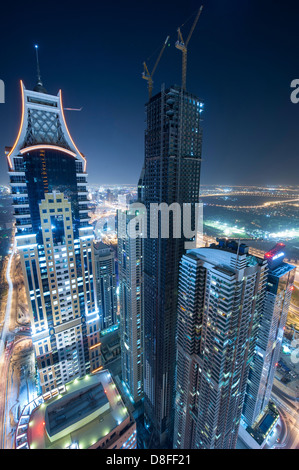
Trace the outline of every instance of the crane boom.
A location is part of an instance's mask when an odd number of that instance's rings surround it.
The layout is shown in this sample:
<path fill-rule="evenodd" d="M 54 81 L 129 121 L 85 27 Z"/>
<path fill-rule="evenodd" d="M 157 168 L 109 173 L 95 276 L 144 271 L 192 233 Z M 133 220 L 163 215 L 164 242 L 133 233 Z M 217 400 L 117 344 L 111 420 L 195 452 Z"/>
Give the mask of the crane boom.
<path fill-rule="evenodd" d="M 153 76 L 159 62 L 166 46 L 168 42 L 169 38 L 169 36 L 168 35 L 163 45 L 159 55 L 153 68 L 152 72 L 150 74 L 148 68 L 145 62 L 143 62 L 144 70 L 142 76 L 144 79 L 148 80 L 148 86 L 149 96 L 149 100 L 152 96 L 153 84 Z"/>
<path fill-rule="evenodd" d="M 203 4 L 199 9 L 199 10 L 195 19 L 192 26 L 185 44 L 186 46 L 187 47 L 194 30 L 198 21 L 198 20 L 203 8 Z"/>
<path fill-rule="evenodd" d="M 178 39 L 175 45 L 176 48 L 182 51 L 182 89 L 186 90 L 186 82 L 187 60 L 187 47 L 192 35 L 198 21 L 198 20 L 203 8 L 203 4 L 199 9 L 197 13 L 196 17 L 191 28 L 187 39 L 185 43 L 184 41 L 181 32 L 180 28 L 179 27 L 177 31 L 178 33 Z"/>

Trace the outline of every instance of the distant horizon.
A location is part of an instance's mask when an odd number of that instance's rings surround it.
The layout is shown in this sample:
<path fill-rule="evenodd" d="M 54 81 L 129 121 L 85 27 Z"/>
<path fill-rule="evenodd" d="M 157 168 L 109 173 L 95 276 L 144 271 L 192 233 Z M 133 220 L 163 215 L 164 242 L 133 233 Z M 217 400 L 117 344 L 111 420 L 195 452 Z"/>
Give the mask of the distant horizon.
<path fill-rule="evenodd" d="M 1 63 L 5 64 L 1 78 L 5 84 L 5 103 L 0 105 L 0 117 L 2 124 L 0 131 L 0 182 L 8 184 L 7 163 L 4 154 L 5 146 L 12 146 L 18 133 L 21 104 L 19 79 L 30 91 L 36 84 L 36 62 L 34 44 L 39 45 L 39 62 L 42 82 L 49 94 L 56 95 L 61 89 L 67 110 L 66 119 L 70 132 L 78 148 L 87 157 L 87 171 L 93 180 L 98 176 L 102 184 L 118 184 L 110 181 L 138 181 L 144 162 L 145 107 L 148 100 L 147 83 L 142 79 L 143 61 L 152 70 L 166 36 L 170 34 L 170 40 L 155 73 L 153 95 L 159 94 L 164 83 L 166 88 L 175 83 L 181 85 L 181 54 L 175 46 L 178 26 L 194 16 L 198 4 L 174 0 L 152 1 L 150 9 L 145 2 L 98 2 L 92 9 L 73 5 L 71 9 L 64 3 L 50 3 L 52 11 L 60 11 L 60 18 L 69 18 L 53 33 L 53 20 L 45 3 L 36 8 L 20 5 L 16 17 L 14 4 L 3 4 L 2 16 L 6 18 L 14 17 L 14 29 L 8 21 L 2 23 L 2 32 L 5 42 L 0 52 Z M 291 82 L 298 77 L 297 48 L 299 3 L 293 4 L 291 11 L 288 4 L 269 0 L 244 2 L 233 0 L 209 0 L 203 10 L 188 47 L 187 90 L 204 102 L 202 127 L 203 131 L 201 175 L 202 184 L 216 184 L 224 180 L 226 185 L 295 185 L 299 179 L 296 170 L 299 152 L 298 133 L 299 105 L 291 101 Z M 190 20 L 182 29 L 186 35 L 190 28 Z M 79 37 L 74 38 L 73 29 L 82 31 Z M 27 28 L 28 22 L 35 27 Z M 70 109 L 81 109 L 71 113 Z"/>
<path fill-rule="evenodd" d="M 220 183 L 207 183 L 203 184 L 200 184 L 200 188 L 209 186 L 230 187 L 251 188 L 249 187 L 255 188 L 270 187 L 268 188 L 285 187 L 298 187 L 299 189 L 299 183 L 298 185 L 290 184 L 269 184 L 271 183 L 263 184 L 250 184 L 252 185 L 244 184 L 240 184 Z M 88 180 L 87 185 L 112 186 L 137 186 L 138 183 L 101 183 L 89 182 Z"/>
<path fill-rule="evenodd" d="M 205 187 L 209 187 L 213 186 L 223 187 L 256 188 L 267 188 L 272 189 L 285 187 L 294 188 L 299 188 L 299 183 L 298 185 L 290 184 L 269 184 L 271 183 L 263 184 L 250 184 L 252 185 L 244 184 L 240 184 L 220 183 L 206 183 L 204 184 L 200 184 L 200 188 Z M 112 182 L 114 183 L 91 182 L 87 181 L 87 186 L 129 186 L 133 186 L 137 187 L 138 183 L 122 183 Z M 6 183 L 0 183 L 0 186 L 10 188 L 10 183 L 8 182 Z"/>

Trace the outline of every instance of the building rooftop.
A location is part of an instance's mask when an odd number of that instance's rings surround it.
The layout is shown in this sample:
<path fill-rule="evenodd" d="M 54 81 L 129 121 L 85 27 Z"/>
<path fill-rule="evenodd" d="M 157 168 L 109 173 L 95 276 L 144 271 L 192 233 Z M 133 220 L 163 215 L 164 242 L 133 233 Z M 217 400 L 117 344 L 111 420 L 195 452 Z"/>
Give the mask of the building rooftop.
<path fill-rule="evenodd" d="M 96 383 L 96 384 L 77 390 L 64 396 L 59 400 L 55 400 L 47 406 L 45 413 L 45 423 L 47 432 L 50 438 L 58 434 L 78 421 L 78 419 L 82 420 L 97 410 L 104 411 L 103 408 L 108 409 L 104 406 L 107 405 L 109 410 L 109 401 L 105 393 L 102 383 Z"/>
<path fill-rule="evenodd" d="M 106 244 L 101 241 L 96 240 L 94 244 L 95 248 L 95 249 L 100 250 L 110 250 L 111 248 L 110 246 Z"/>
<path fill-rule="evenodd" d="M 223 250 L 241 255 L 242 254 L 248 254 L 249 252 L 249 248 L 246 244 L 242 243 L 239 243 L 234 240 L 226 239 L 220 239 L 216 239 L 218 243 L 219 244 L 213 243 L 209 247 L 215 249 Z"/>
<path fill-rule="evenodd" d="M 248 426 L 246 430 L 255 440 L 259 445 L 262 445 L 269 434 L 272 430 L 276 424 L 279 418 L 279 412 L 273 402 L 269 402 L 267 406 L 261 415 L 257 419 L 255 423 L 254 423 L 252 427 Z"/>
<path fill-rule="evenodd" d="M 217 239 L 218 243 L 219 244 L 213 243 L 208 247 L 204 247 L 187 250 L 187 255 L 193 259 L 203 258 L 216 264 L 218 269 L 221 268 L 231 272 L 236 272 L 236 269 L 240 269 L 246 267 L 250 268 L 255 266 L 265 264 L 265 261 L 261 258 L 249 254 L 249 247 L 243 243 L 238 244 L 235 240 L 221 239 Z"/>
<path fill-rule="evenodd" d="M 109 372 L 105 370 L 91 375 L 76 379 L 66 385 L 64 392 L 43 402 L 32 411 L 30 415 L 27 433 L 27 440 L 29 449 L 57 449 L 70 448 L 74 442 L 82 450 L 90 447 L 110 433 L 130 416 L 113 381 Z"/>
<path fill-rule="evenodd" d="M 288 272 L 296 268 L 296 266 L 286 263 L 281 263 L 281 264 L 271 271 L 271 275 L 273 275 L 277 277 L 281 277 L 282 276 Z"/>

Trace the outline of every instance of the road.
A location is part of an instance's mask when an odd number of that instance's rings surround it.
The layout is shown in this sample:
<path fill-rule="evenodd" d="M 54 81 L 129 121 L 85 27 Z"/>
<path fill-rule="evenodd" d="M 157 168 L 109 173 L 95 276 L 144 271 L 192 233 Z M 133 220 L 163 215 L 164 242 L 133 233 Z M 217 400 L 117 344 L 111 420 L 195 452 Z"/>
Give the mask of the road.
<path fill-rule="evenodd" d="M 4 353 L 6 339 L 9 328 L 10 315 L 13 295 L 13 283 L 11 277 L 11 269 L 13 258 L 15 254 L 16 248 L 16 243 L 14 238 L 13 242 L 13 246 L 12 251 L 9 258 L 6 271 L 6 279 L 9 287 L 8 292 L 7 302 L 2 330 L 1 332 L 0 349 L 0 357 L 1 359 Z"/>
<path fill-rule="evenodd" d="M 277 386 L 274 385 L 272 391 L 272 399 L 275 404 L 279 410 L 283 428 L 282 434 L 285 434 L 279 443 L 275 443 L 274 448 L 279 449 L 299 449 L 299 413 L 298 415 L 299 406 L 298 399 L 294 398 L 280 390 Z"/>
<path fill-rule="evenodd" d="M 5 394 L 3 408 L 4 408 L 3 431 L 1 436 L 2 440 L 1 445 L 1 449 L 10 449 L 14 448 L 14 440 L 17 423 L 21 412 L 26 404 L 36 397 L 35 376 L 35 363 L 31 337 L 27 335 L 22 336 L 17 335 L 6 361 L 6 375 L 2 377 L 1 385 L 5 386 Z"/>
<path fill-rule="evenodd" d="M 6 278 L 8 285 L 8 293 L 7 302 L 3 324 L 1 333 L 0 348 L 0 374 L 1 379 L 0 384 L 0 437 L 1 449 L 3 448 L 4 436 L 4 428 L 6 409 L 6 401 L 7 393 L 6 380 L 8 372 L 9 364 L 9 359 L 10 351 L 5 352 L 5 348 L 7 336 L 9 330 L 9 326 L 11 310 L 13 295 L 13 283 L 11 277 L 11 268 L 16 246 L 14 238 L 13 243 L 13 248 L 10 255 L 7 265 L 6 274 Z"/>
<path fill-rule="evenodd" d="M 34 391 L 34 379 L 35 367 L 32 363 L 32 343 L 29 329 L 21 330 L 18 326 L 18 313 L 21 313 L 23 321 L 26 320 L 21 310 L 20 302 L 23 300 L 20 291 L 20 279 L 16 261 L 16 246 L 15 239 L 13 239 L 12 250 L 7 264 L 6 273 L 6 278 L 8 286 L 7 304 L 5 311 L 1 334 L 0 345 L 0 449 L 8 448 L 12 448 L 14 437 L 14 426 L 18 418 L 19 408 L 26 403 Z M 7 340 L 10 340 L 10 346 L 6 347 Z M 28 370 L 31 373 L 30 380 L 28 380 Z"/>

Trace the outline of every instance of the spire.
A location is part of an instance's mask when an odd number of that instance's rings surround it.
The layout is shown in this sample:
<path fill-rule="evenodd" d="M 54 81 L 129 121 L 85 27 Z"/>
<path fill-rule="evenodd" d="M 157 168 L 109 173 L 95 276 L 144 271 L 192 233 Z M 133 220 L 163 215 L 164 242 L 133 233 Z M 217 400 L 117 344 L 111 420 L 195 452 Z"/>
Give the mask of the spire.
<path fill-rule="evenodd" d="M 39 64 L 38 51 L 38 46 L 36 43 L 35 48 L 36 54 L 37 72 L 37 82 L 33 90 L 42 93 L 47 93 L 46 89 L 43 86 L 43 84 L 41 80 L 40 68 Z"/>

